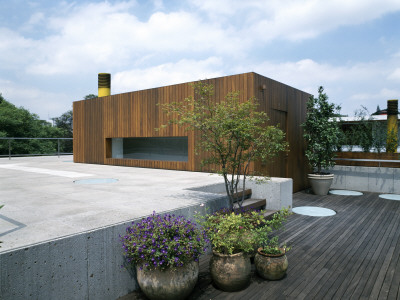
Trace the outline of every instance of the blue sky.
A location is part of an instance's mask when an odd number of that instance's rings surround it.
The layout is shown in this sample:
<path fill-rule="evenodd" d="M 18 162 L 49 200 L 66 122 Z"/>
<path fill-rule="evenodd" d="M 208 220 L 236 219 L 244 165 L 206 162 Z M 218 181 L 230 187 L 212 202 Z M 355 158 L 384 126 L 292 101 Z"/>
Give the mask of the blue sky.
<path fill-rule="evenodd" d="M 372 114 L 378 105 L 385 109 L 387 99 L 400 99 L 400 0 L 261 0 L 115 1 L 68 1 L 40 0 L 36 1 L 0 0 L 0 92 L 5 98 L 18 106 L 23 106 L 44 119 L 58 116 L 72 108 L 72 101 L 81 100 L 87 94 L 97 94 L 97 72 L 107 72 L 112 74 L 112 94 L 120 93 L 201 79 L 252 71 L 316 95 L 318 86 L 323 85 L 331 101 L 342 106 L 342 113 L 351 115 L 364 104 Z"/>

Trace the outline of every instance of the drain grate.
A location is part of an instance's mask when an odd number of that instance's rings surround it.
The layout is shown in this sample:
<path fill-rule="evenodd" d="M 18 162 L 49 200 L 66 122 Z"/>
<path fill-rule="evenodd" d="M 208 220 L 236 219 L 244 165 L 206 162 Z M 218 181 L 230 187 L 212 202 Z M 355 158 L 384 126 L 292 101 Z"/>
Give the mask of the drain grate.
<path fill-rule="evenodd" d="M 76 184 L 102 184 L 113 183 L 118 181 L 118 179 L 108 178 L 92 178 L 90 179 L 75 180 L 74 183 Z"/>
<path fill-rule="evenodd" d="M 325 208 L 309 206 L 303 206 L 299 207 L 296 207 L 291 210 L 295 213 L 308 216 L 323 217 L 327 216 L 331 216 L 336 215 L 336 212 L 333 210 Z"/>
<path fill-rule="evenodd" d="M 364 194 L 362 192 L 347 190 L 332 190 L 328 192 L 330 193 L 329 194 L 339 195 L 352 196 L 360 196 Z"/>

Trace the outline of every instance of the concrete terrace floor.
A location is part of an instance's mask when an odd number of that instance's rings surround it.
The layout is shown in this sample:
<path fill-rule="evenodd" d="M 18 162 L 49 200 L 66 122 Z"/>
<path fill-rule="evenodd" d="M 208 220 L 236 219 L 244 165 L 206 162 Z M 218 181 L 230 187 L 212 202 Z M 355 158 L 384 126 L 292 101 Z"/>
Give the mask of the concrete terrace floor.
<path fill-rule="evenodd" d="M 187 189 L 211 184 L 223 182 L 221 177 L 204 173 L 113 166 L 72 163 L 72 156 L 42 157 L 0 158 L 0 205 L 5 204 L 0 211 L 0 238 L 2 242 L 0 252 L 18 248 L 119 223 L 149 215 L 155 210 L 159 213 L 196 204 L 201 205 L 204 201 L 217 197 L 213 194 L 192 191 Z M 100 179 L 111 178 L 119 180 L 113 183 L 91 184 L 75 184 L 74 180 L 91 179 Z"/>

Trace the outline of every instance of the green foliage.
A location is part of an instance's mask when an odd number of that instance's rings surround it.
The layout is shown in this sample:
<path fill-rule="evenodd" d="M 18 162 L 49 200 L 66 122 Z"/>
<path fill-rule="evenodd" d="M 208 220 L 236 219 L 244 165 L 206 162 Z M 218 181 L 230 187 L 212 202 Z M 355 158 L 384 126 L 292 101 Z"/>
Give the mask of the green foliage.
<path fill-rule="evenodd" d="M 270 162 L 278 152 L 288 150 L 284 132 L 274 126 L 267 126 L 268 118 L 264 112 L 257 111 L 259 105 L 254 98 L 241 103 L 239 99 L 239 92 L 229 93 L 224 100 L 214 101 L 214 87 L 200 82 L 194 84 L 195 96 L 187 98 L 182 102 L 174 102 L 170 104 L 162 104 L 162 109 L 171 116 L 169 124 L 177 124 L 197 133 L 199 139 L 196 143 L 196 153 L 200 152 L 209 154 L 206 158 L 202 160 L 202 166 L 216 166 L 215 171 L 224 177 L 226 190 L 232 209 L 234 201 L 239 201 L 240 206 L 243 199 L 236 199 L 234 195 L 236 194 L 240 185 L 245 190 L 246 175 L 257 175 L 250 170 L 251 163 L 255 161 Z"/>
<path fill-rule="evenodd" d="M 61 133 L 62 133 L 62 137 L 67 138 L 72 138 L 73 136 L 73 112 L 74 111 L 70 110 L 60 115 L 62 116 L 53 119 L 55 127 L 60 129 Z M 73 151 L 73 145 L 71 140 L 61 140 L 60 143 L 62 143 L 61 149 L 62 147 L 63 152 L 72 153 Z"/>
<path fill-rule="evenodd" d="M 373 122 L 372 127 L 372 137 L 373 141 L 372 145 L 376 152 L 380 153 L 385 150 L 386 145 L 387 131 L 387 122 Z"/>
<path fill-rule="evenodd" d="M 289 210 L 289 208 L 283 208 L 278 212 L 274 214 L 272 219 L 267 221 L 265 225 L 256 229 L 256 244 L 263 248 L 262 252 L 266 254 L 280 254 L 281 252 L 279 248 L 284 248 L 286 252 L 291 249 L 285 245 L 280 246 L 279 241 L 279 235 L 275 232 L 278 230 L 283 229 L 283 226 L 287 219 L 292 213 Z M 270 236 L 273 231 L 275 234 L 274 236 Z"/>
<path fill-rule="evenodd" d="M 372 130 L 373 126 L 371 121 L 368 117 L 369 113 L 366 107 L 362 106 L 360 107 L 362 108 L 355 111 L 355 116 L 358 121 L 357 124 L 354 125 L 355 129 L 355 142 L 362 148 L 364 152 L 369 152 L 373 146 L 373 137 Z"/>
<path fill-rule="evenodd" d="M 0 93 L 0 137 L 48 137 L 52 138 L 57 137 L 62 137 L 62 131 L 58 128 L 52 126 L 48 121 L 40 120 L 38 115 L 30 113 L 28 110 L 22 107 L 19 108 L 6 100 L 5 100 Z M 12 152 L 18 154 L 43 153 L 51 153 L 57 151 L 57 141 L 45 140 L 20 140 L 12 142 Z M 0 140 L 0 154 L 8 154 L 8 141 L 4 140 Z"/>
<path fill-rule="evenodd" d="M 60 129 L 63 135 L 63 137 L 67 138 L 71 138 L 73 137 L 72 124 L 73 113 L 72 110 L 70 110 L 64 113 L 59 117 L 54 118 L 54 126 Z"/>
<path fill-rule="evenodd" d="M 285 208 L 274 214 L 272 220 L 265 220 L 264 215 L 264 211 L 246 210 L 241 210 L 233 212 L 229 210 L 225 209 L 220 210 L 212 214 L 208 214 L 204 217 L 197 216 L 197 222 L 202 226 L 210 240 L 213 250 L 222 254 L 234 254 L 242 252 L 250 253 L 259 247 L 263 248 L 264 253 L 274 254 L 279 248 L 279 237 L 276 232 L 283 228 L 283 224 L 292 213 L 289 210 L 289 208 Z M 284 248 L 288 250 L 285 244 Z M 274 232 L 274 236 L 270 235 Z"/>
<path fill-rule="evenodd" d="M 248 253 L 254 251 L 255 245 L 255 230 L 256 228 L 266 223 L 262 211 L 248 211 L 234 212 L 224 209 L 213 214 L 207 215 L 202 219 L 198 221 L 202 226 L 210 240 L 213 250 L 222 254 L 234 254 L 242 252 Z"/>
<path fill-rule="evenodd" d="M 339 129 L 337 138 L 336 151 L 341 153 L 343 145 L 346 145 L 347 139 L 346 133 L 341 129 L 341 122 L 339 122 Z"/>
<path fill-rule="evenodd" d="M 85 96 L 84 99 L 85 100 L 93 99 L 98 97 L 98 96 L 93 94 L 89 94 Z"/>
<path fill-rule="evenodd" d="M 348 145 L 349 149 L 347 150 L 352 151 L 354 146 L 360 146 L 364 152 L 370 152 L 373 148 L 376 152 L 380 153 L 384 150 L 386 146 L 387 130 L 387 122 L 385 121 L 372 120 L 366 107 L 361 106 L 361 108 L 355 111 L 354 115 L 356 122 L 350 125 L 348 129 L 345 132 L 346 139 L 345 140 L 344 145 Z"/>
<path fill-rule="evenodd" d="M 337 106 L 328 102 L 328 96 L 323 92 L 324 90 L 322 86 L 318 90 L 318 99 L 311 95 L 307 103 L 307 114 L 306 121 L 302 125 L 304 129 L 304 137 L 307 143 L 306 157 L 307 157 L 311 167 L 317 173 L 321 173 L 321 169 L 327 169 L 334 166 L 334 160 L 333 160 L 335 149 L 338 144 L 338 138 L 340 130 L 337 119 L 333 116 L 340 110 L 340 106 Z"/>

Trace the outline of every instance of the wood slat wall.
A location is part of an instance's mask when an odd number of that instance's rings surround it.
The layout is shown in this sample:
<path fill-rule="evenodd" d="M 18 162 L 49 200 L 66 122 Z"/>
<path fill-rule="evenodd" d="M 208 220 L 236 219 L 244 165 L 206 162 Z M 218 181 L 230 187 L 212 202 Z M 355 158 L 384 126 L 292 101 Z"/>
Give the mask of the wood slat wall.
<path fill-rule="evenodd" d="M 278 157 L 270 164 L 266 166 L 259 164 L 256 167 L 258 171 L 270 176 L 294 178 L 293 187 L 294 191 L 302 190 L 308 187 L 306 175 L 309 172 L 308 167 L 308 163 L 305 157 L 305 143 L 303 137 L 303 130 L 300 125 L 305 121 L 306 113 L 306 104 L 310 95 L 304 92 L 289 86 L 257 74 L 255 74 L 254 95 L 260 102 L 260 108 L 266 112 L 270 119 L 270 124 L 273 125 L 279 124 L 281 129 L 286 132 L 286 139 L 289 144 L 289 151 L 286 155 L 282 154 Z M 262 89 L 265 85 L 265 90 Z"/>
<path fill-rule="evenodd" d="M 197 171 L 207 171 L 214 168 L 201 169 L 201 161 L 208 153 L 195 154 L 196 135 L 177 126 L 173 125 L 159 131 L 155 130 L 168 122 L 168 117 L 156 103 L 169 103 L 179 101 L 194 94 L 190 83 L 186 83 L 163 87 L 74 102 L 73 107 L 74 131 L 74 161 L 81 163 L 90 163 L 142 167 Z M 271 165 L 263 166 L 256 164 L 256 170 L 273 177 L 290 177 L 294 179 L 294 191 L 298 191 L 307 187 L 306 176 L 308 170 L 304 155 L 304 143 L 300 125 L 305 119 L 306 102 L 309 94 L 252 72 L 248 73 L 205 80 L 208 84 L 213 84 L 215 88 L 215 100 L 224 99 L 227 93 L 240 90 L 240 102 L 255 96 L 260 102 L 260 109 L 266 111 L 272 125 L 281 124 L 281 128 L 286 131 L 290 149 L 288 156 L 282 155 L 278 158 Z M 161 137 L 188 136 L 188 162 L 173 162 L 110 158 L 111 147 L 109 138 L 142 137 Z M 262 85 L 266 86 L 266 90 L 262 90 Z"/>

